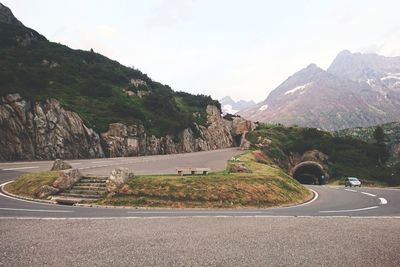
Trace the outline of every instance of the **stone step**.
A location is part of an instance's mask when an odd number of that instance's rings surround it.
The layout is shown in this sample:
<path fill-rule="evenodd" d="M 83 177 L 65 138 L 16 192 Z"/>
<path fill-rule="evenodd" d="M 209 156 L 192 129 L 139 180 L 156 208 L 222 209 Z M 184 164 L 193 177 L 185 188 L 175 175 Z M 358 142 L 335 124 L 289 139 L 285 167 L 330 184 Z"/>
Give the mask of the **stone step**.
<path fill-rule="evenodd" d="M 107 176 L 103 176 L 89 175 L 88 175 L 83 175 L 82 178 L 95 179 L 101 179 L 106 180 L 110 177 Z"/>
<path fill-rule="evenodd" d="M 53 199 L 52 200 L 57 202 L 59 204 L 68 205 L 72 205 L 80 203 L 89 203 L 99 200 L 96 198 L 87 198 L 73 197 L 55 196 L 51 198 Z"/>
<path fill-rule="evenodd" d="M 84 182 L 79 182 L 74 185 L 75 186 L 83 186 L 90 187 L 88 186 L 97 187 L 106 187 L 106 183 L 102 182 L 92 183 L 86 182 L 88 183 Z"/>
<path fill-rule="evenodd" d="M 76 198 L 93 199 L 98 199 L 103 197 L 105 195 L 95 194 L 81 194 L 73 193 L 63 192 L 65 193 L 61 193 L 57 196 L 69 197 Z"/>
<path fill-rule="evenodd" d="M 107 192 L 104 190 L 99 191 L 93 190 L 78 190 L 74 188 L 73 188 L 67 192 L 66 193 L 74 194 L 89 195 L 103 195 Z"/>
<path fill-rule="evenodd" d="M 74 185 L 72 189 L 75 190 L 87 190 L 102 191 L 106 191 L 106 187 L 105 186 L 101 186 L 96 184 L 97 185 L 85 184 L 83 185 Z"/>
<path fill-rule="evenodd" d="M 80 179 L 79 182 L 88 183 L 105 183 L 107 179 L 105 178 L 86 178 L 84 177 Z"/>

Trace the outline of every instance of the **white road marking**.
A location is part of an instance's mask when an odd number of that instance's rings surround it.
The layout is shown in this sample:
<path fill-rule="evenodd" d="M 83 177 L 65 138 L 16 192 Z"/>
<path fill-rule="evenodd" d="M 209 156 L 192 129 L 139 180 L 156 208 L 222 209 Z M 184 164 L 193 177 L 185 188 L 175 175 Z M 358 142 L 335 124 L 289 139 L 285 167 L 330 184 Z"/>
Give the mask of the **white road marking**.
<path fill-rule="evenodd" d="M 96 164 L 101 163 L 109 163 L 113 161 L 94 161 L 90 163 Z"/>
<path fill-rule="evenodd" d="M 11 168 L 1 169 L 4 171 L 19 170 L 28 169 L 32 169 L 39 168 L 39 166 L 28 166 L 30 167 L 25 167 Z"/>
<path fill-rule="evenodd" d="M 361 193 L 369 196 L 376 197 L 376 195 L 369 193 L 365 192 L 361 192 Z"/>
<path fill-rule="evenodd" d="M 77 162 L 75 163 L 69 163 L 72 165 L 78 165 L 82 164 Z"/>
<path fill-rule="evenodd" d="M 0 210 L 14 211 L 18 211 L 35 212 L 41 212 L 58 213 L 71 213 L 75 211 L 61 210 L 47 210 L 31 209 L 23 209 L 7 208 L 0 208 Z"/>
<path fill-rule="evenodd" d="M 0 220 L 55 220 L 71 221 L 78 220 L 122 220 L 120 219 L 129 220 L 148 220 L 171 219 L 193 219 L 193 216 L 175 216 L 171 217 L 165 216 L 151 217 L 139 216 L 109 217 L 63 217 L 59 218 L 55 217 L 2 217 L 0 215 Z M 273 218 L 315 218 L 328 220 L 337 218 L 342 219 L 344 218 L 347 219 L 400 219 L 400 216 L 338 216 L 334 215 L 330 216 L 302 216 L 272 215 L 240 216 L 234 216 L 196 216 L 195 218 L 203 219 L 206 218 L 250 218 L 254 219 Z"/>
<path fill-rule="evenodd" d="M 320 211 L 320 213 L 338 213 L 347 212 L 362 211 L 374 209 L 379 208 L 379 206 L 371 206 L 373 207 L 369 207 L 357 209 L 342 210 L 324 211 Z"/>
<path fill-rule="evenodd" d="M 350 192 L 358 192 L 356 190 L 350 189 L 343 189 Z"/>
<path fill-rule="evenodd" d="M 380 204 L 384 205 L 388 203 L 386 199 L 384 198 L 379 198 L 380 202 Z"/>
<path fill-rule="evenodd" d="M 310 204 L 316 200 L 318 199 L 319 195 L 315 190 L 310 189 L 314 194 L 313 200 L 312 198 L 310 201 L 297 205 L 290 206 L 286 207 L 272 207 L 269 209 L 282 209 L 295 208 Z"/>
<path fill-rule="evenodd" d="M 176 214 L 176 211 L 170 210 L 172 211 L 129 211 L 126 213 L 131 214 Z M 264 212 L 265 211 L 239 211 L 240 214 L 265 214 L 269 213 L 268 211 Z M 212 211 L 186 211 L 183 213 L 188 214 L 201 214 L 205 213 L 206 214 L 211 212 L 212 213 L 214 212 Z M 219 211 L 216 213 L 221 214 L 234 214 L 239 212 L 237 211 L 231 210 L 233 211 Z"/>

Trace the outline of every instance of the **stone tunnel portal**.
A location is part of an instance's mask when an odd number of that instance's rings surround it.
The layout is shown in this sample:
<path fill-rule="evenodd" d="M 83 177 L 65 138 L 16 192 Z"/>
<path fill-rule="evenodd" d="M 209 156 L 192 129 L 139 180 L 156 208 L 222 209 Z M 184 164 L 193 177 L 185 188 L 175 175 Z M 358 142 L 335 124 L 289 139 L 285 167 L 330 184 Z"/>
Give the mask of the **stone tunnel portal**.
<path fill-rule="evenodd" d="M 327 174 L 324 170 L 321 164 L 318 163 L 313 161 L 306 161 L 300 163 L 293 168 L 292 175 L 296 180 L 303 184 L 325 184 L 327 180 Z M 323 177 L 324 179 L 321 178 Z"/>

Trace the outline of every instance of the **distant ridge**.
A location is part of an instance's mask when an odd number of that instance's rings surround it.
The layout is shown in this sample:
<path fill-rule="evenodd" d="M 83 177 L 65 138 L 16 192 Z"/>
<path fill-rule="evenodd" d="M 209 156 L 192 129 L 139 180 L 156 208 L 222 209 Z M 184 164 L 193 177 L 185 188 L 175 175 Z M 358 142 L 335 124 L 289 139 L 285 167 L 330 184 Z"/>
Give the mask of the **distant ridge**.
<path fill-rule="evenodd" d="M 339 53 L 326 72 L 314 64 L 312 64 L 291 76 L 270 93 L 266 100 L 256 105 L 238 112 L 241 116 L 256 121 L 279 123 L 287 125 L 295 125 L 318 128 L 331 131 L 348 128 L 371 126 L 400 120 L 400 57 L 386 57 L 375 54 L 352 53 L 346 50 Z"/>

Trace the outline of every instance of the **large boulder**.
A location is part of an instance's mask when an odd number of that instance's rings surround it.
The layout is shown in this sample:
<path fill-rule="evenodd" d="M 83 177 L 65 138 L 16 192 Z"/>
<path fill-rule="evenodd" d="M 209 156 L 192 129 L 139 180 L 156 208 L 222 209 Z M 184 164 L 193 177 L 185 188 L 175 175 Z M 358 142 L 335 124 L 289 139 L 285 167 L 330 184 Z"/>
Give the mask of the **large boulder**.
<path fill-rule="evenodd" d="M 53 164 L 52 169 L 51 167 L 51 171 L 59 171 L 63 170 L 72 169 L 72 166 L 68 163 L 60 159 L 56 159 Z"/>
<path fill-rule="evenodd" d="M 133 178 L 135 174 L 128 169 L 126 168 L 117 168 L 112 171 L 109 178 L 107 179 L 106 184 L 107 192 L 112 193 L 117 192 L 125 185 L 128 180 Z"/>
<path fill-rule="evenodd" d="M 59 176 L 53 183 L 53 187 L 57 188 L 61 190 L 64 190 L 72 188 L 72 186 L 76 183 L 81 179 L 82 175 L 78 169 L 70 169 L 68 170 L 61 171 L 59 172 Z"/>
<path fill-rule="evenodd" d="M 38 194 L 37 192 L 37 197 L 41 199 L 44 199 L 49 197 L 49 196 L 57 194 L 57 193 L 61 190 L 52 186 L 46 185 L 45 185 L 40 188 Z"/>
<path fill-rule="evenodd" d="M 239 162 L 235 162 L 235 163 L 230 164 L 228 170 L 232 173 L 252 173 L 252 171 L 243 163 Z"/>

